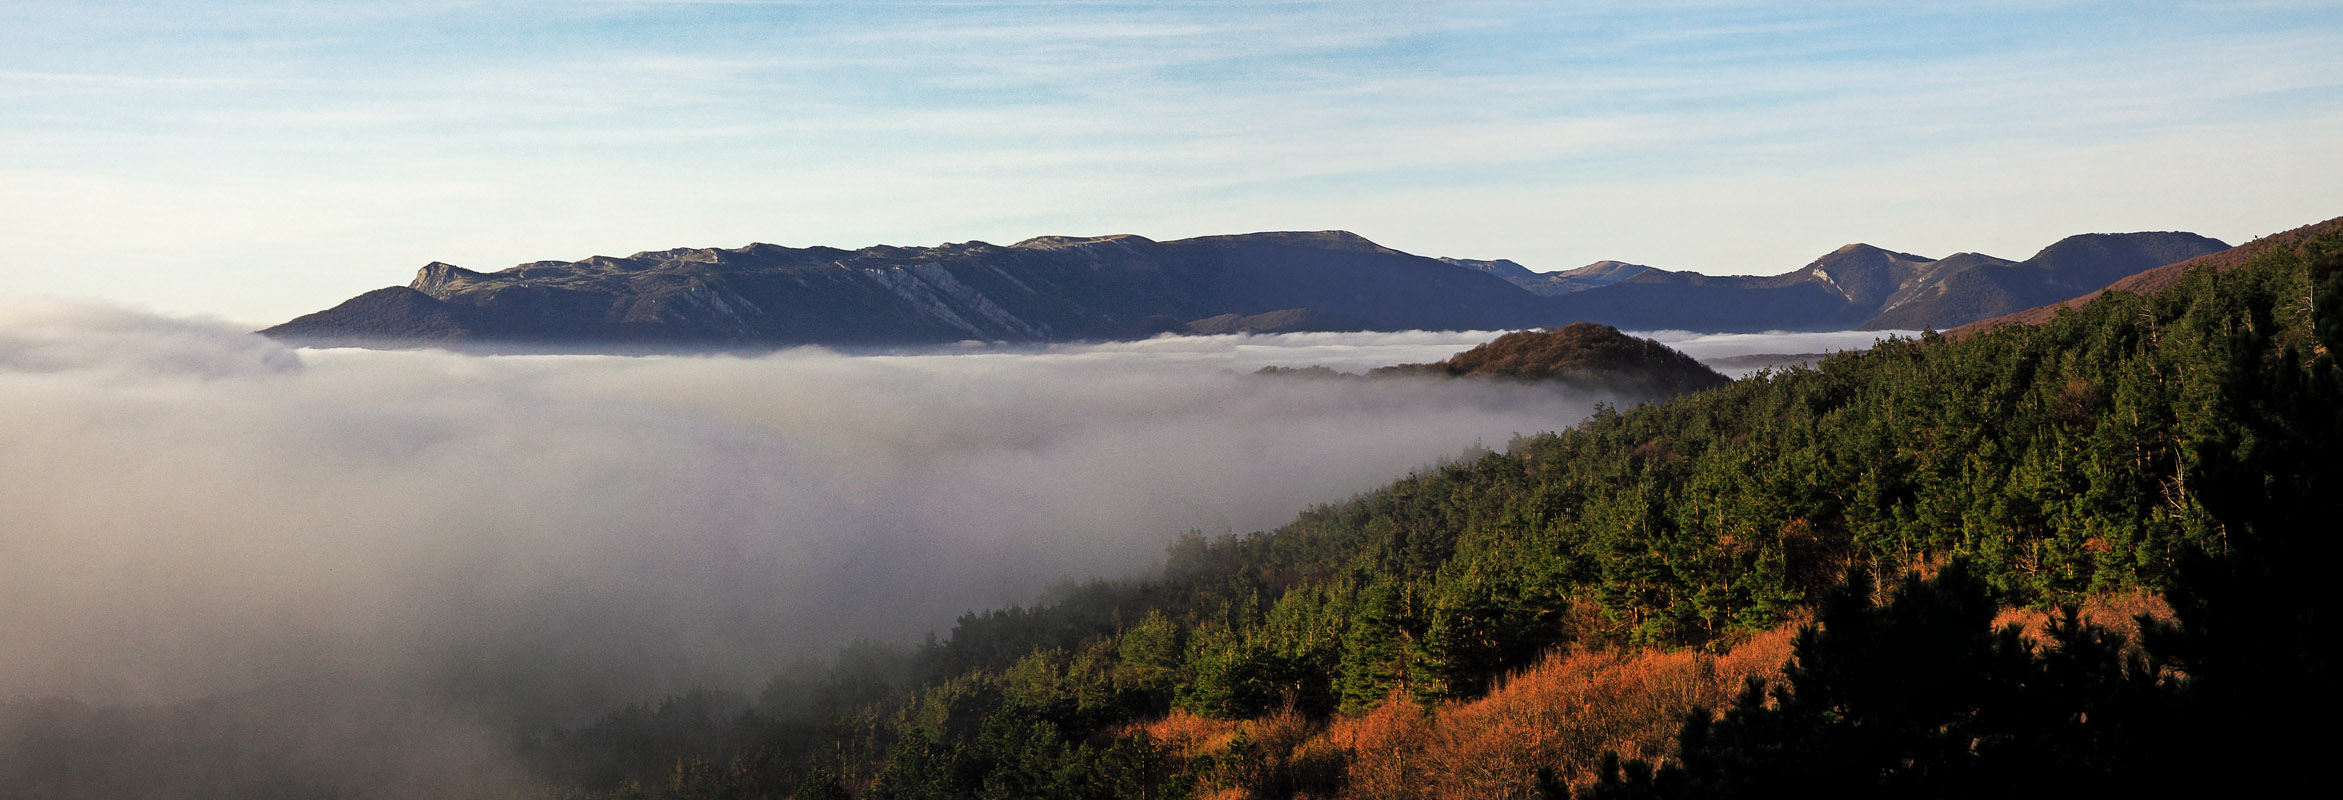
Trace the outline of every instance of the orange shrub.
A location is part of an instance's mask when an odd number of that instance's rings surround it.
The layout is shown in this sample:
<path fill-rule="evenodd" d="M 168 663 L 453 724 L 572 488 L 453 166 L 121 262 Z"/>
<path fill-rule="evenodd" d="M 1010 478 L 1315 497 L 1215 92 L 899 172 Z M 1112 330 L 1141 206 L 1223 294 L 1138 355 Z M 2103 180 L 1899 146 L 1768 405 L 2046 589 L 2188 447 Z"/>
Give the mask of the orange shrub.
<path fill-rule="evenodd" d="M 1604 750 L 1651 760 L 1669 755 L 1684 714 L 1695 706 L 1718 709 L 1729 703 L 1749 676 L 1775 678 L 1788 658 L 1797 625 L 1795 621 L 1752 637 L 1722 654 L 1693 651 L 1559 652 L 1505 681 L 1483 698 L 1425 708 L 1396 695 L 1363 717 L 1336 717 L 1320 726 L 1290 708 L 1255 721 L 1215 721 L 1181 711 L 1128 729 L 1146 733 L 1165 749 L 1166 764 L 1174 773 L 1197 769 L 1197 796 L 1226 800 L 1268 796 L 1405 800 L 1455 797 L 1532 798 L 1537 770 L 1551 766 L 1577 789 L 1589 782 Z"/>
<path fill-rule="evenodd" d="M 1788 657 L 1795 626 L 1787 625 L 1757 636 L 1721 655 L 1692 651 L 1559 654 L 1513 678 L 1480 700 L 1443 706 L 1434 713 L 1435 732 L 1421 757 L 1427 766 L 1419 790 L 1422 797 L 1532 797 L 1538 768 L 1551 767 L 1575 787 L 1589 782 L 1604 750 L 1617 750 L 1622 756 L 1653 759 L 1670 755 L 1684 714 L 1695 706 L 1717 709 L 1730 702 L 1748 676 L 1775 677 Z"/>
<path fill-rule="evenodd" d="M 1577 791 L 1593 781 L 1602 752 L 1615 750 L 1624 757 L 1657 760 L 1671 757 L 1684 714 L 1697 706 L 1718 711 L 1733 701 L 1748 678 L 1778 679 L 1804 619 L 1794 619 L 1718 653 L 1695 651 L 1556 651 L 1531 668 L 1510 676 L 1481 699 L 1422 707 L 1396 693 L 1374 711 L 1358 717 L 1337 716 L 1321 724 L 1289 708 L 1256 720 L 1218 721 L 1177 710 L 1160 719 L 1131 726 L 1124 733 L 1144 732 L 1162 747 L 1169 773 L 1196 771 L 1196 796 L 1221 800 L 1288 796 L 1322 799 L 1534 798 L 1537 770 L 1550 767 Z M 2136 614 L 2169 620 L 2171 611 L 2157 596 L 2138 593 L 2091 599 L 2079 610 L 2084 619 L 2136 639 Z M 2051 615 L 2036 609 L 2002 611 L 1995 624 L 2016 623 L 2038 640 Z"/>

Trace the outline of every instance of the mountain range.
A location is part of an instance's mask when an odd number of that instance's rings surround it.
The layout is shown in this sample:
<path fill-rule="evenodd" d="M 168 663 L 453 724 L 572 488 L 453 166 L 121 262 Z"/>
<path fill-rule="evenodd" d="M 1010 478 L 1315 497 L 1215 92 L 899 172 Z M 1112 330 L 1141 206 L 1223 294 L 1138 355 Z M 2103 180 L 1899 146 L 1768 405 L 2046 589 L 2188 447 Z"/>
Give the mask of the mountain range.
<path fill-rule="evenodd" d="M 2074 297 L 2132 274 L 2224 249 L 2218 240 L 2186 233 L 2085 234 L 2061 240 L 2023 262 L 1966 252 L 1935 259 L 1853 243 L 1796 270 L 1773 276 L 1712 276 L 1609 261 L 1558 273 L 1536 273 L 1512 261 L 1429 258 L 1393 250 L 1346 231 L 1252 233 L 1160 241 L 1132 235 L 1034 238 L 1005 246 L 973 241 L 928 247 L 792 248 L 760 243 L 734 249 L 690 248 L 524 264 L 488 274 L 434 261 L 407 285 L 382 288 L 261 332 L 300 344 L 519 346 L 524 348 L 845 346 L 930 344 L 969 340 L 1027 342 L 1142 338 L 1164 332 L 1217 333 L 1313 330 L 1515 329 L 1591 321 L 1634 330 L 1675 329 L 1722 331 L 1946 328 Z"/>

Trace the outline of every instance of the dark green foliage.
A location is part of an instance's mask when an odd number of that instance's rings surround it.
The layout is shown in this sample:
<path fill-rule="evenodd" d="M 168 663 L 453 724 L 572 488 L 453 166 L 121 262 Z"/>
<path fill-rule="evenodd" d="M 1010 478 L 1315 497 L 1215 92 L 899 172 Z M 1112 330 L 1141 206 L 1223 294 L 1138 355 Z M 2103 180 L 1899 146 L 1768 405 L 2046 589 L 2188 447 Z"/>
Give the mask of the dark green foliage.
<path fill-rule="evenodd" d="M 2170 389 L 2169 417 L 2153 425 L 2129 421 L 2151 435 L 2131 445 L 2169 447 L 2155 492 L 2173 511 L 2174 537 L 2192 544 L 2163 556 L 2171 623 L 2142 618 L 2144 656 L 2125 657 L 2123 640 L 2064 615 L 2038 652 L 2006 630 L 1991 631 L 1992 595 L 1962 561 L 1932 581 L 1908 582 L 1886 606 L 1871 607 L 1861 572 L 1821 607 L 1820 628 L 1805 630 L 1785 682 L 1767 695 L 1754 685 L 1719 719 L 1693 713 L 1681 733 L 1679 759 L 1666 766 L 1608 763 L 1593 797 L 1771 797 L 1793 792 L 1828 796 L 2149 795 L 2255 795 L 2294 786 L 2294 770 L 2326 757 L 2335 737 L 2302 714 L 2300 700 L 2332 685 L 2335 596 L 2322 580 L 2337 558 L 2332 493 L 2343 488 L 2343 384 L 2332 355 L 2343 327 L 2343 241 L 2329 234 L 2220 278 L 2196 274 L 2152 302 L 2116 300 L 2140 313 L 2144 336 L 2179 353 L 2144 370 Z M 2141 388 L 2118 386 L 2119 414 Z"/>
<path fill-rule="evenodd" d="M 1412 695 L 1417 687 L 1423 628 L 1411 587 L 1380 580 L 1367 588 L 1358 602 L 1343 640 L 1339 685 L 1340 709 L 1350 713 L 1362 713 L 1381 703 L 1392 692 Z"/>
<path fill-rule="evenodd" d="M 796 786 L 793 795 L 796 800 L 851 800 L 851 796 L 836 776 L 828 770 L 818 766 L 809 770 Z"/>
<path fill-rule="evenodd" d="M 1050 718 L 1050 711 L 1016 700 L 978 708 L 973 730 L 918 730 L 896 748 L 863 797 L 873 799 L 977 798 L 1011 800 L 1022 798 L 1136 798 L 1165 796 L 1154 788 L 1163 776 L 1152 774 L 1157 758 L 1152 745 L 1142 737 L 1122 737 L 1099 747 L 1066 737 L 1064 727 Z"/>
<path fill-rule="evenodd" d="M 1716 646 L 1820 601 L 1822 626 L 1800 643 L 1798 668 L 1773 695 L 1755 691 L 1717 722 L 1688 725 L 1685 762 L 1667 770 L 1622 763 L 1612 791 L 1778 780 L 1866 793 L 1986 793 L 2022 779 L 2059 787 L 2140 775 L 2179 758 L 2153 731 L 2274 729 L 2282 691 L 2325 684 L 2334 667 L 2315 644 L 2336 623 L 2314 570 L 2336 562 L 2328 510 L 2343 488 L 2343 393 L 2333 355 L 2343 344 L 2343 234 L 2267 249 L 2222 274 L 2200 269 L 2152 298 L 2112 293 L 2037 327 L 2007 327 L 1955 342 L 1930 334 L 1630 410 L 1604 409 L 1569 430 L 1515 439 L 1503 453 L 1475 452 L 1261 534 L 1181 537 L 1158 579 L 1060 587 L 1041 605 L 965 615 L 948 638 L 912 652 L 866 651 L 788 671 L 756 703 L 718 713 L 634 709 L 538 749 L 550 775 L 594 789 L 663 785 L 683 755 L 699 754 L 732 789 L 798 786 L 818 765 L 857 796 L 997 796 L 1025 792 L 1165 797 L 1195 778 L 1190 766 L 1165 764 L 1126 726 L 1176 706 L 1211 717 L 1250 717 L 1289 707 L 1312 716 L 1367 709 L 1396 695 L 1418 702 L 1472 697 L 1558 643 Z M 2152 663 L 2128 664 L 2122 642 L 2072 621 L 2054 628 L 2051 645 L 2033 648 L 1987 625 L 1996 604 L 2058 606 L 2100 591 L 2166 589 L 2179 620 L 2142 633 Z M 1938 579 L 1898 585 L 1895 603 L 1873 607 L 1861 580 L 1951 559 Z M 2247 737 L 2219 752 L 2233 764 L 2264 763 L 2277 744 Z"/>

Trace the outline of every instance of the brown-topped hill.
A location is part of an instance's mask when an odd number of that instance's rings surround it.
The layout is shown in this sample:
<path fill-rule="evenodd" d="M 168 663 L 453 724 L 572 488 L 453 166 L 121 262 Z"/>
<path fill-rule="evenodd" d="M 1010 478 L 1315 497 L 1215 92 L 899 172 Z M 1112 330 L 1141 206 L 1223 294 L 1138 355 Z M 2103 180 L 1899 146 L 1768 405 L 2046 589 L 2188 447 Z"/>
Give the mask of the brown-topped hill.
<path fill-rule="evenodd" d="M 2119 291 L 2144 295 L 2156 293 L 2176 283 L 2191 270 L 2199 268 L 2228 271 L 2273 248 L 2296 247 L 2314 236 L 2343 228 L 2343 216 L 2253 240 L 2245 244 L 2133 274 L 2081 296 L 1959 326 L 1944 332 L 1947 337 L 1961 338 L 2005 325 L 2034 325 L 2049 321 L 2062 308 L 2078 308 L 2093 301 L 2106 292 Z"/>
<path fill-rule="evenodd" d="M 1732 381 L 1694 359 L 1654 340 L 1629 336 L 1611 326 L 1579 321 L 1561 328 L 1512 332 L 1441 362 L 1393 366 L 1375 370 L 1371 375 L 1434 375 L 1452 377 L 1504 378 L 1528 381 L 1559 381 L 1584 388 L 1611 390 L 1627 395 L 1658 398 L 1725 385 Z"/>

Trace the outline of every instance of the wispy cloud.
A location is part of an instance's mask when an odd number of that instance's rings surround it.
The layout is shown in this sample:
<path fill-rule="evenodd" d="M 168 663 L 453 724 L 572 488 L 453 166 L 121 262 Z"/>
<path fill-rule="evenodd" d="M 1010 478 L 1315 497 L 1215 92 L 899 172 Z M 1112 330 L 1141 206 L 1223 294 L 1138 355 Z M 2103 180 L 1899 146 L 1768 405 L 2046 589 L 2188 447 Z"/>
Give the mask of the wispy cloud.
<path fill-rule="evenodd" d="M 327 204 L 356 207 L 400 184 L 447 187 L 445 201 L 389 210 L 373 224 L 437 237 L 433 258 L 509 263 L 611 244 L 561 242 L 580 227 L 642 237 L 622 248 L 723 243 L 694 237 L 909 241 L 1020 236 L 1103 225 L 1159 235 L 1200 225 L 1368 227 L 1389 238 L 1561 267 L 1585 251 L 1559 229 L 1495 231 L 1436 215 L 1356 214 L 1363 196 L 1405 206 L 1441 193 L 1466 217 L 1516 218 L 1491 197 L 1538 198 L 1582 187 L 1677 192 L 1687 207 L 1741 203 L 1702 196 L 1766 185 L 1794 193 L 1849 168 L 1904 175 L 1962 153 L 2038 154 L 2119 142 L 2178 142 L 2238 155 L 2320 128 L 2343 66 L 2343 12 L 2312 6 L 2231 13 L 2104 4 L 1783 8 L 1767 4 L 1319 3 L 1189 5 L 1010 3 L 909 4 L 537 2 L 488 6 L 258 3 L 225 15 L 204 4 L 163 4 L 132 20 L 47 4 L 0 13 L 0 138 L 0 170 L 78 171 L 182 199 L 123 201 L 126 208 L 196 204 L 222 181 L 341 196 Z M 182 268 L 216 269 L 249 253 L 170 218 L 94 218 L 66 226 L 173 237 Z M 135 282 L 110 291 L 155 302 L 205 303 L 258 320 L 288 315 L 334 298 L 263 311 L 221 294 L 144 294 Z M 1692 262 L 1795 262 L 1811 255 L 1716 239 Z M 329 242 L 292 225 L 283 244 L 312 253 L 383 253 L 380 236 Z M 1880 216 L 1858 205 L 1800 222 L 1829 239 L 1876 236 L 1832 221 Z M 64 248 L 54 229 L 0 222 L 0 233 L 35 250 Z M 2061 179 L 1987 165 L 2010 191 L 2042 191 Z M 2304 222 L 2295 208 L 2250 200 L 2273 228 Z M 2311 156 L 2296 183 L 2343 172 L 2337 156 Z M 48 199 L 0 186 L 0 205 L 42 206 Z M 2082 200 L 2069 225 L 2125 202 Z M 548 210 L 583 207 L 594 221 L 563 226 Z M 1655 260 L 1633 244 L 1598 256 Z M 1643 245 L 1677 253 L 1683 236 Z M 1618 229 L 1664 229 L 1664 216 Z"/>

